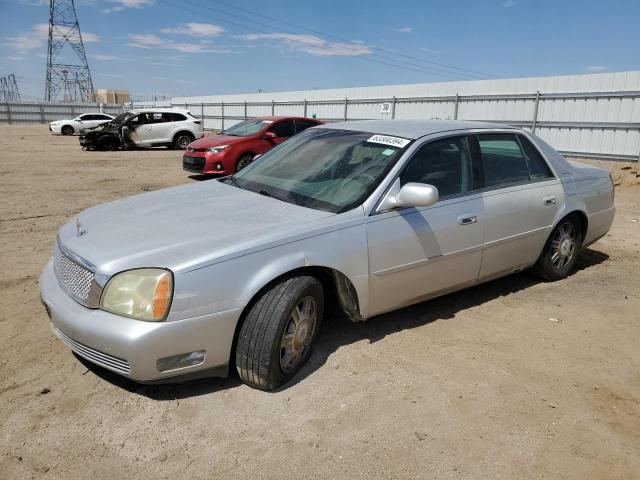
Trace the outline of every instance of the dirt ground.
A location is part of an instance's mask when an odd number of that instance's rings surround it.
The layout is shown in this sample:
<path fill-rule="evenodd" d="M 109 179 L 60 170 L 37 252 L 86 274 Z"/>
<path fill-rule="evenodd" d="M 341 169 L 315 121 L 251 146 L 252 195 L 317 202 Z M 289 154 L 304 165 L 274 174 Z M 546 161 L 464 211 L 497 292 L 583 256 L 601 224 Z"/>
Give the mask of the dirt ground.
<path fill-rule="evenodd" d="M 175 478 L 423 478 L 506 479 L 525 478 L 640 479 L 640 193 L 637 164 L 600 162 L 615 171 L 618 213 L 610 234 L 581 254 L 576 272 L 561 282 L 544 284 L 525 272 L 354 325 L 339 319 L 327 319 L 309 364 L 288 388 L 270 394 L 244 387 L 236 377 L 165 386 L 140 386 L 78 360 L 52 333 L 39 299 L 38 276 L 49 255 L 58 228 L 72 215 L 92 205 L 128 195 L 193 181 L 181 168 L 180 153 L 163 149 L 129 152 L 82 152 L 77 137 L 51 136 L 44 126 L 1 126 L 0 135 L 0 479 Z"/>

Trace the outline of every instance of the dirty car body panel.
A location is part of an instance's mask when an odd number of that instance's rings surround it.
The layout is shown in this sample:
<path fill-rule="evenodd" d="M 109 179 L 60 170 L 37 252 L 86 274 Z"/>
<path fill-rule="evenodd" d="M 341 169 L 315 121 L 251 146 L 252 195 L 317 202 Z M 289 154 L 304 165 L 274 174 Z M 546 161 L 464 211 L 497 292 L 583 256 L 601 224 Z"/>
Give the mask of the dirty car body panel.
<path fill-rule="evenodd" d="M 343 211 L 311 208 L 239 187 L 231 182 L 214 180 L 151 192 L 93 207 L 79 214 L 60 229 L 57 241 L 66 259 L 86 270 L 91 279 L 90 298 L 97 302 L 107 283 L 122 271 L 151 267 L 166 269 L 173 274 L 173 297 L 165 320 L 152 323 L 118 315 L 75 300 L 49 260 L 40 278 L 42 299 L 51 316 L 52 329 L 64 343 L 79 355 L 103 367 L 139 382 L 172 379 L 188 374 L 226 375 L 235 336 L 248 306 L 270 283 L 291 273 L 321 269 L 332 274 L 341 304 L 352 320 L 360 320 L 533 266 L 540 255 L 553 228 L 572 212 L 584 220 L 583 245 L 589 245 L 609 231 L 615 213 L 612 184 L 606 170 L 571 164 L 538 137 L 516 128 L 471 122 L 435 121 L 362 121 L 318 126 L 300 134 L 301 142 L 313 135 L 350 132 L 402 140 L 402 149 L 359 203 Z M 485 159 L 508 157 L 511 145 L 521 145 L 530 155 L 542 158 L 544 173 L 518 181 L 488 185 Z M 429 207 L 384 208 L 385 202 L 406 179 L 416 175 L 440 183 L 440 199 Z M 445 170 L 452 155 L 461 159 L 460 183 L 443 183 L 438 171 L 414 171 L 414 160 L 436 151 Z M 158 360 L 194 351 L 205 352 L 202 362 L 183 368 L 158 371 Z M 275 157 L 289 142 L 283 143 L 245 169 L 250 176 L 252 168 Z"/>

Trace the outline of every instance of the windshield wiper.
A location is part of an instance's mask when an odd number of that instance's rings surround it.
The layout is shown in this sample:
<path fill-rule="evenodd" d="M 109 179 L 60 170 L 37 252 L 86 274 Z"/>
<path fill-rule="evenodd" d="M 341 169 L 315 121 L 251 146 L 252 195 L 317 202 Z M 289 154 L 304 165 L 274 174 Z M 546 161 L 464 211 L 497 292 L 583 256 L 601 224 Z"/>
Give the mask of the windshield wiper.
<path fill-rule="evenodd" d="M 263 189 L 258 191 L 259 194 L 264 196 L 273 198 L 273 195 L 268 192 L 268 191 Z"/>
<path fill-rule="evenodd" d="M 230 180 L 235 186 L 238 186 L 238 181 L 235 177 L 234 175 L 229 175 L 220 179 L 222 181 Z"/>

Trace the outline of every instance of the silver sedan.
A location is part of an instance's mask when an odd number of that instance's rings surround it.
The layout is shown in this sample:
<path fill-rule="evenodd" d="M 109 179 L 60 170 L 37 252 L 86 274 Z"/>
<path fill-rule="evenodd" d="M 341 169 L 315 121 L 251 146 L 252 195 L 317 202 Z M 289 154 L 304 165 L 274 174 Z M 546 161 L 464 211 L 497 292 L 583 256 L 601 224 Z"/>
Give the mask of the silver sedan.
<path fill-rule="evenodd" d="M 580 251 L 607 233 L 615 215 L 613 183 L 604 169 L 570 163 L 537 136 L 516 128 L 480 123 L 444 121 L 360 121 L 313 127 L 270 151 L 234 176 L 147 193 L 90 208 L 60 228 L 52 257 L 40 277 L 42 299 L 50 315 L 53 332 L 77 355 L 136 381 L 173 381 L 202 376 L 224 376 L 234 366 L 245 384 L 271 391 L 290 380 L 309 357 L 325 311 L 335 305 L 354 322 L 529 268 L 548 281 L 567 277 Z"/>

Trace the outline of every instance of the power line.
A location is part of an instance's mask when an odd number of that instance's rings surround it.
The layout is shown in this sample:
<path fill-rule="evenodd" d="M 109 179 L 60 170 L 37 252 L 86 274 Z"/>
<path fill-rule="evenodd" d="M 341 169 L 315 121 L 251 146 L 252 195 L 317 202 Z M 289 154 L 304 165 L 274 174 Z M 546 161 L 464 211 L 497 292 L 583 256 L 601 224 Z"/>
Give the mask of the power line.
<path fill-rule="evenodd" d="M 226 7 L 241 11 L 259 17 L 263 17 L 273 21 L 287 25 L 320 35 L 345 42 L 351 42 L 351 40 L 338 36 L 282 20 L 260 13 L 232 5 L 222 0 L 218 0 L 217 2 L 226 6 Z M 398 56 L 429 64 L 440 66 L 449 69 L 458 70 L 483 77 L 493 77 L 493 75 L 448 64 L 441 63 L 429 60 L 423 59 L 413 56 L 396 52 L 387 48 L 373 46 L 372 49 L 388 52 Z"/>
<path fill-rule="evenodd" d="M 384 65 L 425 74 L 430 76 L 455 78 L 459 80 L 462 77 L 473 78 L 471 75 L 444 71 L 436 67 L 425 67 L 382 55 L 373 53 L 366 56 L 360 55 L 351 55 L 351 57 L 360 60 Z M 184 11 L 187 10 L 202 16 L 214 19 L 219 19 L 205 12 L 192 9 L 185 6 L 185 2 L 195 4 L 188 0 L 184 0 L 179 5 L 167 0 L 162 0 L 164 3 Z M 225 20 L 225 22 L 243 29 L 266 34 L 273 33 L 265 30 L 228 20 Z M 268 28 L 275 28 L 290 34 L 297 35 L 298 33 L 272 26 Z M 242 20 L 258 24 L 267 25 L 255 21 L 243 19 Z M 226 13 L 222 13 L 223 15 L 237 17 L 239 16 Z M 353 42 L 349 41 L 353 46 L 352 50 L 361 46 L 352 44 Z M 203 5 L 195 3 L 197 7 L 206 8 Z M 349 44 L 343 47 L 349 49 Z M 422 68 L 413 68 L 414 65 Z M 382 57 L 385 61 L 377 59 Z M 369 58 L 371 57 L 379 57 L 377 58 Z M 428 68 L 428 70 L 423 69 Z"/>

